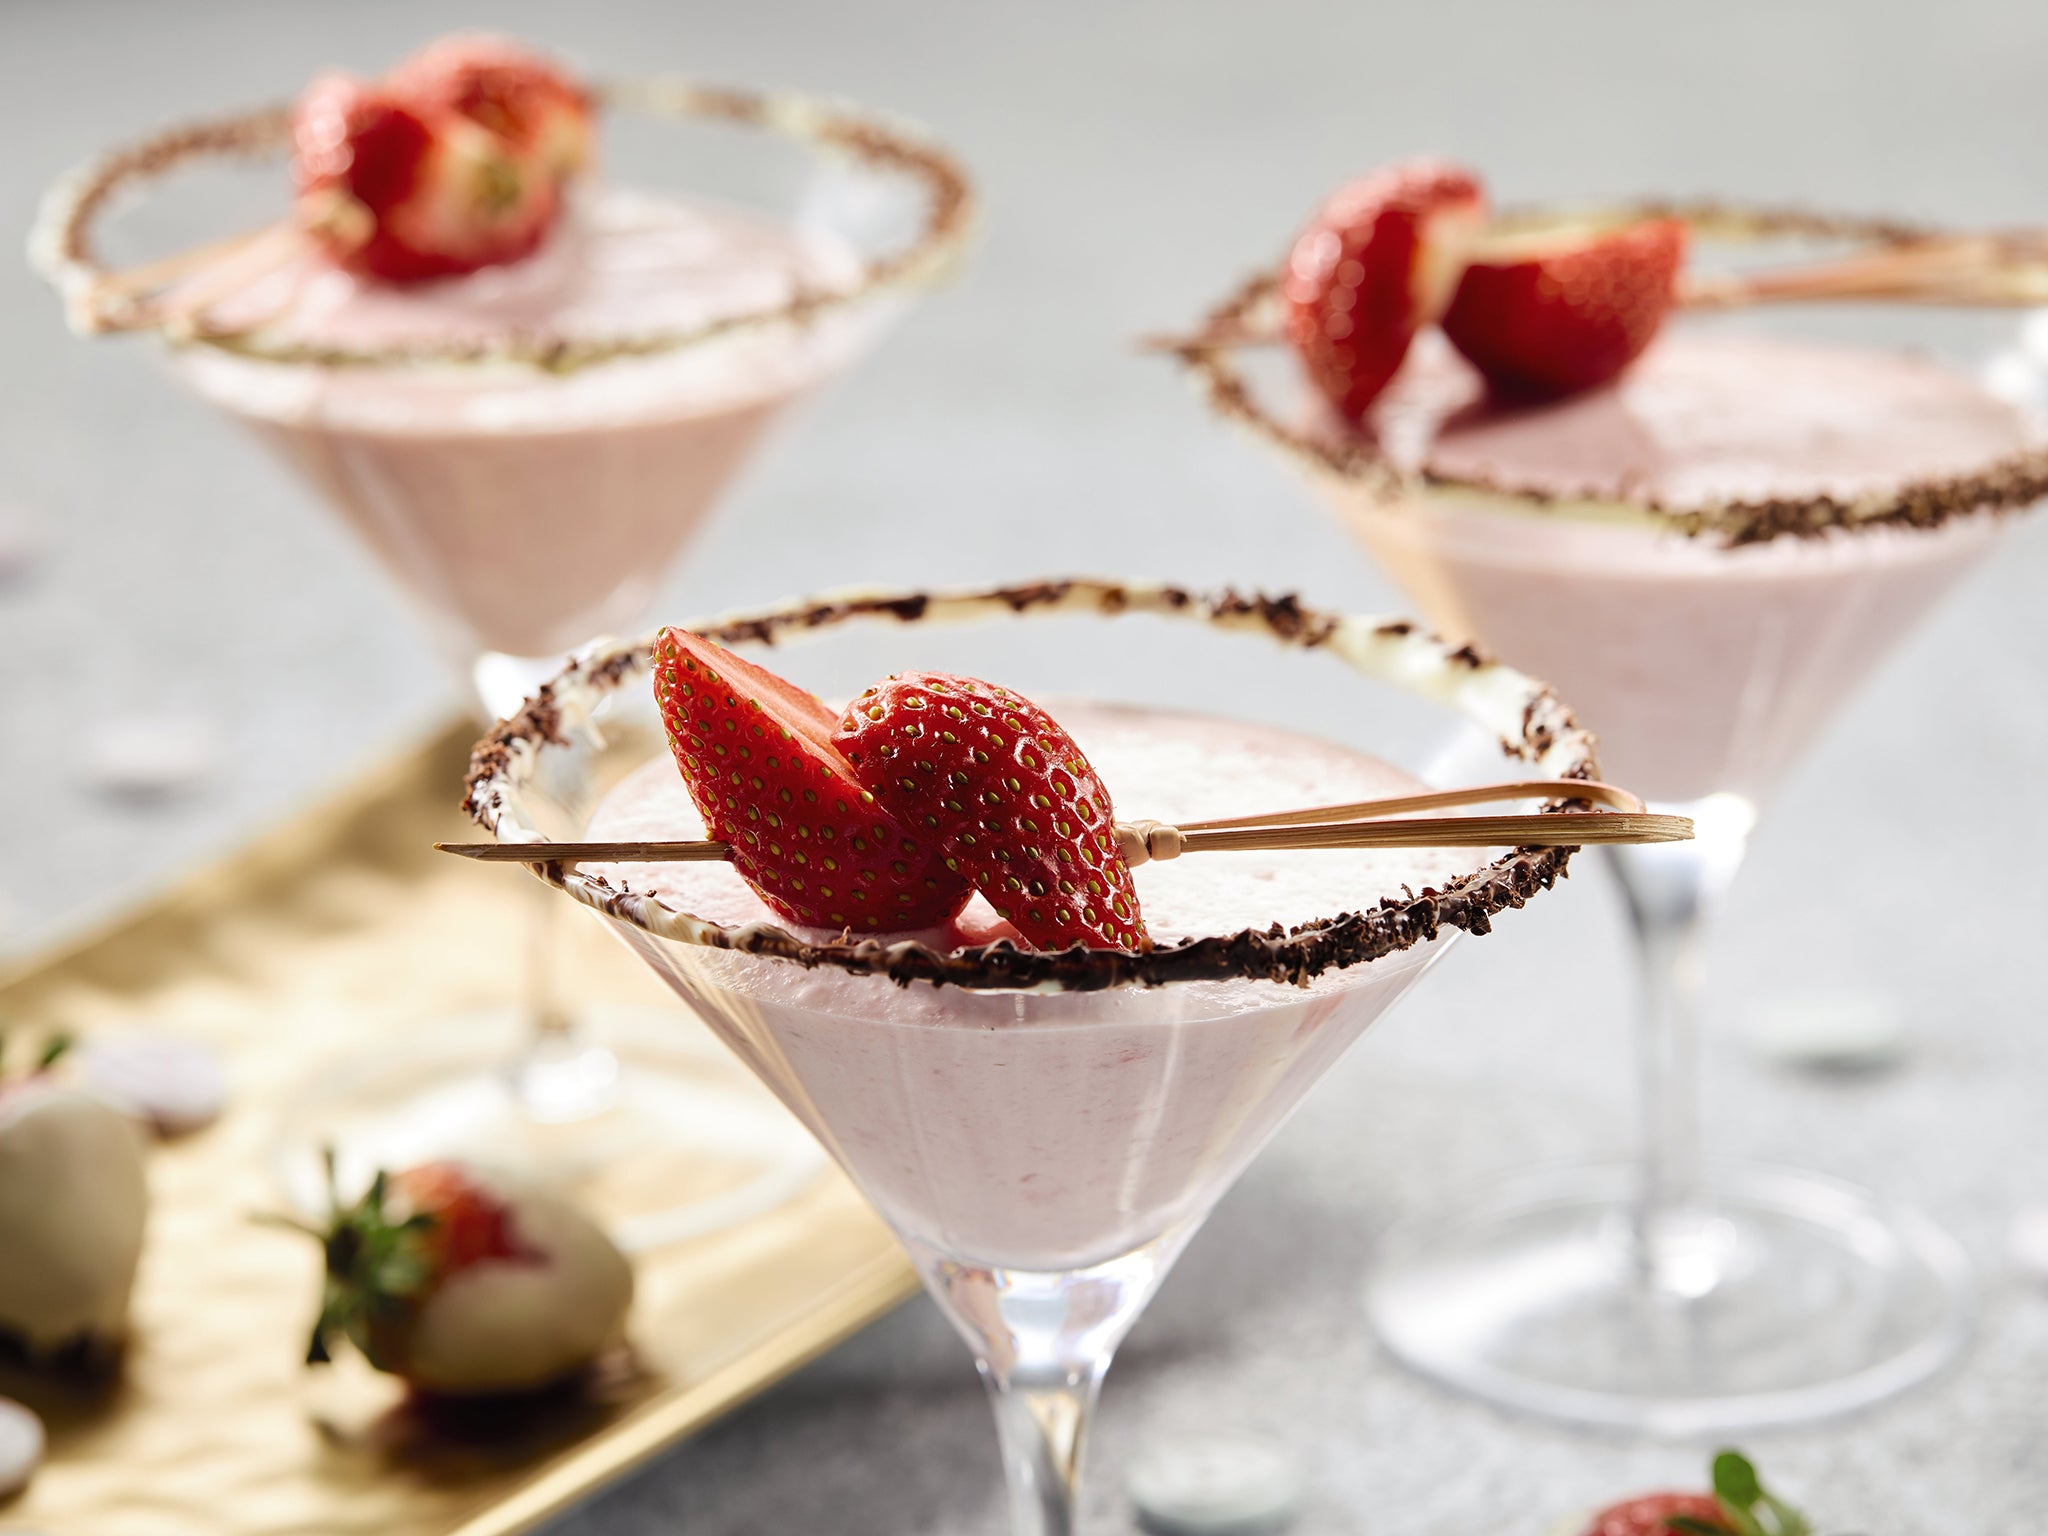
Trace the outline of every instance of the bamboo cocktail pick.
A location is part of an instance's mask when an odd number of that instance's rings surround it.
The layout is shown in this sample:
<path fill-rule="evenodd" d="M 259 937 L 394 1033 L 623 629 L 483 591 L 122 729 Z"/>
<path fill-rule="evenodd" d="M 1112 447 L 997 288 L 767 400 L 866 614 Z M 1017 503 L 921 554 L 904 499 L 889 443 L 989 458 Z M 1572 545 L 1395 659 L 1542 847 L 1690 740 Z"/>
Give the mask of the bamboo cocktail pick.
<path fill-rule="evenodd" d="M 1680 276 L 1674 300 L 1679 309 L 1715 311 L 1777 303 L 1884 302 L 1968 308 L 2030 308 L 2048 304 L 2048 229 L 2019 229 L 1984 233 L 1934 234 L 1851 255 L 1736 272 L 1688 270 Z M 1136 345 L 1143 351 L 1186 355 L 1214 349 L 1282 346 L 1287 340 L 1278 329 L 1241 321 L 1215 325 L 1190 336 L 1164 335 L 1141 337 Z"/>
<path fill-rule="evenodd" d="M 1694 826 L 1688 818 L 1647 812 L 1639 798 L 1618 787 L 1595 781 L 1547 779 L 1510 782 L 1238 818 L 1208 820 L 1176 826 L 1148 819 L 1116 824 L 1121 851 L 1132 866 L 1195 852 L 1396 847 L 1523 847 L 1661 843 L 1692 839 Z M 707 841 L 436 843 L 437 850 L 485 862 L 524 864 L 598 862 L 714 862 L 731 856 L 726 842 Z M 1613 807 L 1603 812 L 1424 817 L 1411 812 L 1534 798 L 1584 800 Z"/>

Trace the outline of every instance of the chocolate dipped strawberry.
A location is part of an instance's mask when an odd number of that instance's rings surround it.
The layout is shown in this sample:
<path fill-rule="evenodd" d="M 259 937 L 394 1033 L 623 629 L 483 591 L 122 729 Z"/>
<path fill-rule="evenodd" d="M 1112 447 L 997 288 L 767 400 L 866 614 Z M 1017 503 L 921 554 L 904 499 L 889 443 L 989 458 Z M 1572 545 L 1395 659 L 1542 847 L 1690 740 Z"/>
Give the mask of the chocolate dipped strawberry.
<path fill-rule="evenodd" d="M 0 1079 L 0 1333 L 14 1337 L 33 1357 L 70 1351 L 103 1352 L 126 1334 L 130 1296 L 144 1239 L 149 1201 L 140 1130 L 129 1118 L 99 1099 L 61 1084 L 52 1069 L 63 1049 L 61 1040 L 42 1053 L 29 1072 Z"/>
<path fill-rule="evenodd" d="M 561 203 L 559 183 L 536 150 L 523 148 L 461 113 L 411 101 L 391 89 L 340 73 L 319 76 L 299 98 L 291 119 L 297 223 L 339 266 L 393 283 L 457 275 L 525 257 L 539 246 Z"/>
<path fill-rule="evenodd" d="M 1557 1528 L 1556 1536 L 1728 1536 L 1812 1536 L 1813 1528 L 1804 1515 L 1764 1488 L 1751 1462 L 1735 1451 L 1721 1451 L 1712 1463 L 1713 1492 L 1663 1492 L 1636 1496 L 1604 1508 L 1588 1518 L 1570 1521 Z"/>
<path fill-rule="evenodd" d="M 1441 323 L 1446 336 L 1500 394 L 1540 398 L 1577 392 L 1612 381 L 1651 344 L 1673 304 L 1687 246 L 1686 225 L 1674 219 L 1652 219 L 1616 224 L 1551 225 L 1490 235 L 1476 244 Z"/>
<path fill-rule="evenodd" d="M 931 928 L 948 922 L 972 894 L 968 880 L 948 867 L 933 836 L 879 804 L 833 738 L 838 719 L 815 695 L 691 632 L 666 628 L 655 643 L 654 691 L 673 754 L 709 835 L 730 845 L 733 864 L 774 912 L 797 925 L 868 932 Z"/>
<path fill-rule="evenodd" d="M 1143 949 L 1146 937 L 1131 873 L 1116 837 L 1114 809 L 1107 790 L 1069 734 L 1035 703 L 1012 691 L 974 678 L 931 672 L 899 674 L 863 692 L 848 709 L 833 738 L 865 786 L 899 819 L 936 843 L 948 867 L 972 883 L 1001 916 L 1039 949 L 1061 949 L 1074 944 L 1130 950 Z"/>
<path fill-rule="evenodd" d="M 465 1397 L 538 1390 L 580 1372 L 619 1341 L 633 1292 L 633 1274 L 624 1256 L 587 1216 L 555 1193 L 458 1163 L 431 1163 L 375 1178 L 362 1198 L 347 1206 L 338 1201 L 326 1227 L 308 1230 L 324 1245 L 325 1269 L 322 1303 L 307 1356 L 309 1364 L 327 1363 L 337 1340 L 347 1338 L 373 1366 L 432 1396 Z"/>
<path fill-rule="evenodd" d="M 1281 283 L 1286 332 L 1312 382 L 1345 419 L 1358 422 L 1398 371 L 1418 330 L 1438 320 L 1450 304 L 1464 266 L 1465 249 L 1485 219 L 1485 197 L 1476 177 L 1457 165 L 1428 158 L 1405 161 L 1377 170 L 1343 187 L 1326 202 L 1293 245 Z"/>

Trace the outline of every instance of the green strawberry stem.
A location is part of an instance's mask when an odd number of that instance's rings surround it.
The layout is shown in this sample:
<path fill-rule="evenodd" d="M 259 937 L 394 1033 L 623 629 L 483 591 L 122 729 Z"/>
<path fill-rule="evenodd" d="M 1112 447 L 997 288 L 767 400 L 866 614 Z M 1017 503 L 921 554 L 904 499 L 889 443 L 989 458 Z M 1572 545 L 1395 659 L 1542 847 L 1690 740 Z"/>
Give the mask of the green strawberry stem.
<path fill-rule="evenodd" d="M 331 1363 L 334 1336 L 346 1336 L 376 1367 L 386 1368 L 375 1343 L 379 1325 L 395 1321 L 420 1300 L 434 1278 L 420 1238 L 435 1225 L 435 1216 L 420 1212 L 394 1222 L 386 1210 L 390 1180 L 384 1171 L 377 1172 L 363 1196 L 352 1206 L 345 1203 L 339 1190 L 334 1151 L 329 1147 L 323 1151 L 330 1214 L 324 1227 L 284 1215 L 264 1212 L 254 1217 L 259 1223 L 307 1235 L 322 1244 L 325 1274 L 321 1302 L 304 1359 L 309 1366 Z"/>
<path fill-rule="evenodd" d="M 1737 1451 L 1724 1449 L 1715 1456 L 1712 1466 L 1713 1491 L 1723 1510 L 1723 1521 L 1718 1524 L 1687 1515 L 1670 1516 L 1665 1523 L 1670 1530 L 1692 1536 L 1764 1536 L 1813 1536 L 1813 1527 L 1800 1512 L 1765 1489 L 1753 1464 Z"/>

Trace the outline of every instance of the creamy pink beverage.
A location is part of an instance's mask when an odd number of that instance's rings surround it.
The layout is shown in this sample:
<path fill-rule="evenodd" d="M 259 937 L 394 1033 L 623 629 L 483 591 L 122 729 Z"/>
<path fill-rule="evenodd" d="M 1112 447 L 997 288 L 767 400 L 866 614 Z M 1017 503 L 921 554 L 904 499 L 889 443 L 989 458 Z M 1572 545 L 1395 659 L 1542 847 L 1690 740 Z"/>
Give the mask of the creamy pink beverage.
<path fill-rule="evenodd" d="M 205 345 L 180 350 L 177 365 L 203 394 L 257 431 L 328 497 L 460 650 L 546 656 L 636 621 L 675 557 L 782 409 L 852 357 L 865 319 L 833 311 L 801 325 L 753 326 L 716 341 L 599 362 L 558 373 L 506 361 L 345 366 L 259 360 Z M 369 351 L 454 343 L 488 348 L 514 337 L 608 338 L 680 332 L 726 316 L 776 309 L 796 294 L 841 288 L 859 269 L 849 246 L 739 211 L 612 190 L 583 196 L 534 257 L 447 280 L 397 287 L 311 264 L 276 275 L 219 311 L 223 321 L 265 316 L 267 334 L 287 344 Z"/>
<path fill-rule="evenodd" d="M 1558 402 L 1512 410 L 1482 403 L 1477 378 L 1445 356 L 1419 356 L 1387 405 L 1387 430 L 1431 473 L 1455 482 L 1388 508 L 1342 486 L 1332 489 L 1375 556 L 1443 631 L 1475 640 L 1556 687 L 1599 736 L 1603 771 L 1654 800 L 1684 801 L 1722 790 L 1758 798 L 1791 764 L 1877 662 L 1989 547 L 2005 521 L 1994 514 L 1961 515 L 1936 528 L 1867 527 L 1732 546 L 1715 533 L 1691 537 L 1629 502 L 1682 510 L 1830 496 L 1850 507 L 1926 480 L 1978 473 L 2032 441 L 2020 414 L 1964 377 L 1906 355 L 1678 329 L 1659 341 L 1616 385 Z"/>
<path fill-rule="evenodd" d="M 1422 975 L 1446 947 L 1443 939 L 1319 977 L 1308 987 L 1239 980 L 1093 992 L 981 992 L 910 984 L 698 946 L 668 946 L 628 927 L 624 935 L 813 1131 L 901 1233 L 939 1255 L 971 1265 L 1045 1272 L 1075 1269 L 1126 1254 L 1197 1221 L 1329 1065 Z M 1057 712 L 1112 791 L 1121 816 L 1181 821 L 1409 792 L 1418 781 L 1378 760 L 1308 736 L 1202 717 L 1076 704 Z M 1148 927 L 1155 942 L 1321 919 L 1442 884 L 1484 862 L 1478 850 L 1308 851 L 1192 854 L 1134 871 Z M 701 837 L 703 826 L 673 765 L 663 758 L 626 777 L 590 818 L 588 836 L 609 839 Z M 603 866 L 604 878 L 726 926 L 777 921 L 726 865 Z M 981 942 L 1005 927 L 977 897 L 955 933 L 919 935 L 935 944 Z"/>

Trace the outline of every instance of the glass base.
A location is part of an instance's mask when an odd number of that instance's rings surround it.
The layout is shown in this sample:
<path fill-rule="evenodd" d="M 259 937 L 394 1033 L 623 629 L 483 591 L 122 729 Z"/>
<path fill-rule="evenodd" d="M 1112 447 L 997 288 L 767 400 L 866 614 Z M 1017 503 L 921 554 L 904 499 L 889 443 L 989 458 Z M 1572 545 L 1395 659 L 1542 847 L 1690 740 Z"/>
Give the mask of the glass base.
<path fill-rule="evenodd" d="M 1677 1437 L 1803 1422 L 1872 1405 L 1930 1376 L 1957 1356 L 1969 1337 L 1974 1301 L 1968 1265 L 1957 1244 L 1925 1218 L 1820 1175 L 1763 1168 L 1726 1168 L 1709 1175 L 1702 1200 L 1668 1218 L 1651 1242 L 1639 1242 L 1635 1229 L 1636 1169 L 1618 1165 L 1531 1176 L 1449 1223 L 1398 1237 L 1368 1286 L 1366 1307 L 1390 1352 L 1419 1373 L 1499 1405 L 1562 1420 Z"/>
<path fill-rule="evenodd" d="M 421 1043 L 340 1059 L 323 1071 L 280 1114 L 272 1151 L 274 1171 L 292 1207 L 310 1219 L 325 1213 L 324 1148 L 332 1147 L 343 1192 L 363 1189 L 375 1171 L 455 1156 L 572 1191 L 628 1253 L 696 1237 L 746 1221 L 797 1196 L 815 1179 L 827 1161 L 816 1140 L 711 1039 L 695 1041 L 688 1017 L 648 1010 L 601 1011 L 578 1021 L 577 1034 L 553 1049 L 533 1050 L 526 1018 L 506 1009 L 440 1022 L 420 1031 Z"/>

